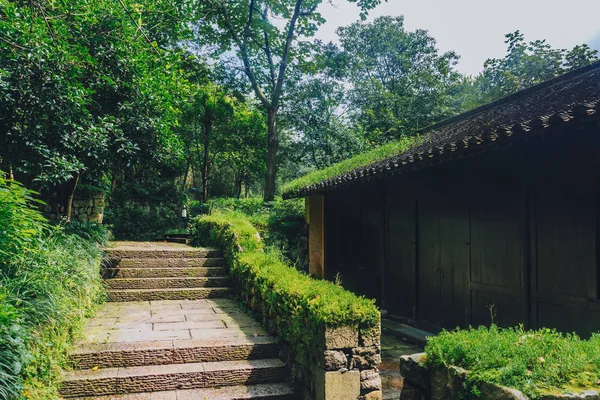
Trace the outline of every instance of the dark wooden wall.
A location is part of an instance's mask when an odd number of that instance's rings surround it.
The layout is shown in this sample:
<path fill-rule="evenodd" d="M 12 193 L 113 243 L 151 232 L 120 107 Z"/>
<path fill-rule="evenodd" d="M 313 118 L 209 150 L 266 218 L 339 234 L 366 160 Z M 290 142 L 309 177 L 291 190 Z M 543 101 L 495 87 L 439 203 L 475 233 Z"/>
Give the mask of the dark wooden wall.
<path fill-rule="evenodd" d="M 533 328 L 545 326 L 587 334 L 600 329 L 600 309 L 598 275 L 598 234 L 597 230 L 600 146 L 597 132 L 552 137 L 515 145 L 488 153 L 327 193 L 325 197 L 326 275 L 329 280 L 339 276 L 346 288 L 378 300 L 378 304 L 392 314 L 412 319 L 426 326 L 452 327 L 496 323 L 505 327 L 522 323 Z"/>

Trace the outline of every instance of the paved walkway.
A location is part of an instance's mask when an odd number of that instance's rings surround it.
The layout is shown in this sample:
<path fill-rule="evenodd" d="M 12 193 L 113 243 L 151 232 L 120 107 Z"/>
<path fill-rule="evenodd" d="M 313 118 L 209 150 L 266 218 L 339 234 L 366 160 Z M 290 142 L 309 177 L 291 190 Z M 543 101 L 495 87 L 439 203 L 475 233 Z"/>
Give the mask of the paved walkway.
<path fill-rule="evenodd" d="M 72 398 L 106 400 L 112 399 L 131 400 L 231 400 L 235 399 L 288 400 L 295 398 L 291 387 L 285 383 L 286 367 L 278 358 L 279 349 L 275 338 L 269 336 L 263 328 L 235 302 L 223 296 L 228 293 L 227 282 L 219 252 L 211 249 L 197 249 L 182 245 L 160 244 L 138 244 L 129 242 L 120 244 L 107 251 L 114 259 L 103 272 L 110 290 L 109 302 L 101 306 L 96 316 L 88 321 L 84 331 L 85 336 L 70 355 L 73 371 L 66 372 L 61 388 L 62 396 Z M 133 297 L 141 301 L 122 301 Z"/>

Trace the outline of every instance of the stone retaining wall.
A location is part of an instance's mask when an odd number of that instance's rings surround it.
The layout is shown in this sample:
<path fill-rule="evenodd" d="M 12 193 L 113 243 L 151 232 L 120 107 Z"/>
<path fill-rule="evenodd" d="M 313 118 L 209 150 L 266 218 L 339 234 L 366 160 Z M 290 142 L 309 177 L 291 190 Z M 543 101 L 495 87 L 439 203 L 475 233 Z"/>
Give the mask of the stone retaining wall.
<path fill-rule="evenodd" d="M 71 220 L 76 221 L 102 224 L 105 205 L 105 192 L 87 193 L 80 193 L 76 192 L 73 199 Z M 47 202 L 45 214 L 49 220 L 57 220 L 61 219 L 65 212 L 65 205 L 62 201 L 54 199 Z"/>
<path fill-rule="evenodd" d="M 345 326 L 336 328 L 323 327 L 318 334 L 317 345 L 312 351 L 312 359 L 309 367 L 298 363 L 292 346 L 283 342 L 280 357 L 287 364 L 290 378 L 295 385 L 303 400 L 382 400 L 381 381 L 377 367 L 381 362 L 380 329 L 368 336 L 360 335 L 358 326 Z M 277 336 L 276 325 L 277 316 L 269 314 L 267 305 L 256 296 L 242 295 L 248 308 L 261 316 L 269 334 Z"/>
<path fill-rule="evenodd" d="M 440 368 L 429 368 L 424 365 L 425 353 L 401 356 L 400 363 L 400 371 L 404 381 L 400 400 L 447 400 L 464 399 L 464 385 L 468 371 L 458 367 Z M 494 384 L 485 383 L 478 385 L 482 395 L 478 398 L 489 400 L 528 400 L 530 399 L 518 390 Z M 542 396 L 541 400 L 596 400 L 600 399 L 598 392 L 594 390 L 589 390 L 582 393 L 568 393 Z"/>

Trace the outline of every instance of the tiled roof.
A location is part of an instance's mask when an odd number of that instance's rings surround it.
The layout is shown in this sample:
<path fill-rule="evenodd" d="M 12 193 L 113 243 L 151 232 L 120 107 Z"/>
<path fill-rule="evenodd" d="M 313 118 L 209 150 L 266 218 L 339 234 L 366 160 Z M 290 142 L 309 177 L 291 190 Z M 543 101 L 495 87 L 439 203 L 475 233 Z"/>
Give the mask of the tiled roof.
<path fill-rule="evenodd" d="M 600 61 L 589 66 L 574 71 L 439 123 L 421 132 L 425 137 L 423 142 L 407 151 L 378 162 L 285 194 L 285 198 L 299 197 L 385 176 L 391 173 L 400 173 L 459 158 L 488 149 L 508 144 L 515 140 L 525 140 L 567 123 L 578 123 L 600 113 Z"/>

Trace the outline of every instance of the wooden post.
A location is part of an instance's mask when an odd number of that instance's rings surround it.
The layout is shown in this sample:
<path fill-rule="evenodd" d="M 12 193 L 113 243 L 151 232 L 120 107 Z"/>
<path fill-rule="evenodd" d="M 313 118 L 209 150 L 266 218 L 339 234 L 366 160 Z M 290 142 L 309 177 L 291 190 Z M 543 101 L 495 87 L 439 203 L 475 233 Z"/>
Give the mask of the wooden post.
<path fill-rule="evenodd" d="M 325 273 L 324 268 L 325 264 L 324 229 L 324 196 L 320 195 L 312 195 L 305 198 L 305 209 L 306 221 L 309 227 L 309 274 L 321 278 L 325 278 Z"/>

